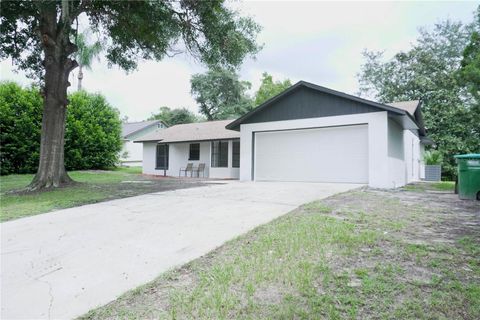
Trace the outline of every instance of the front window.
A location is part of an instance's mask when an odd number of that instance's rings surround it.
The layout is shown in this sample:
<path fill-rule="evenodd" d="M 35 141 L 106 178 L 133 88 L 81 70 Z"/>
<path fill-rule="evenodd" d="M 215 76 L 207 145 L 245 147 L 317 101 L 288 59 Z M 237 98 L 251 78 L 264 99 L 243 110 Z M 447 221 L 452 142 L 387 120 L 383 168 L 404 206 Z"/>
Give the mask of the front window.
<path fill-rule="evenodd" d="M 240 166 L 240 141 L 238 140 L 234 140 L 232 146 L 232 167 L 237 168 L 241 167 Z"/>
<path fill-rule="evenodd" d="M 194 144 L 190 144 L 189 149 L 189 160 L 199 160 L 200 156 L 200 144 L 198 143 L 192 143 Z"/>
<path fill-rule="evenodd" d="M 228 167 L 228 141 L 212 141 L 211 148 L 211 167 Z"/>
<path fill-rule="evenodd" d="M 168 170 L 169 162 L 169 145 L 167 144 L 158 144 L 156 148 L 156 169 L 164 170 Z"/>

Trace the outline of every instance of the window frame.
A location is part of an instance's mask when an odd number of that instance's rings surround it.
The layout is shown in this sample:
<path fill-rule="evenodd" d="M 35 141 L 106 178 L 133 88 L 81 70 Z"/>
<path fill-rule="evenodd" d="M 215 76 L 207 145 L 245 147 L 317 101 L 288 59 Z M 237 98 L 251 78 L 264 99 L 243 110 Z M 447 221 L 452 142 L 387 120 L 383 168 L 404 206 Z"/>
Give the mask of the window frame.
<path fill-rule="evenodd" d="M 188 160 L 191 161 L 199 161 L 200 159 L 200 143 L 190 143 L 189 146 L 189 155 Z M 198 146 L 198 149 L 193 151 L 196 151 L 196 158 L 192 157 L 192 150 L 192 146 Z"/>
<path fill-rule="evenodd" d="M 228 163 L 229 157 L 228 153 L 229 145 L 229 141 L 227 140 L 215 140 L 211 141 L 211 167 L 214 168 L 227 168 L 229 167 Z M 224 157 L 222 157 L 222 153 L 225 149 Z M 217 142 L 218 144 L 218 148 L 214 147 Z M 218 158 L 216 161 L 215 158 L 218 154 Z"/>
<path fill-rule="evenodd" d="M 156 163 L 155 169 L 158 170 L 168 170 L 169 168 L 169 144 L 164 144 L 157 144 L 156 147 Z M 164 150 L 162 157 L 165 162 L 163 166 L 161 166 L 159 165 L 160 157 L 160 152 L 159 150 L 162 146 Z"/>
<path fill-rule="evenodd" d="M 235 139 L 237 140 L 232 140 L 232 168 L 240 168 L 240 139 Z M 235 147 L 237 144 L 238 146 L 238 152 Z"/>

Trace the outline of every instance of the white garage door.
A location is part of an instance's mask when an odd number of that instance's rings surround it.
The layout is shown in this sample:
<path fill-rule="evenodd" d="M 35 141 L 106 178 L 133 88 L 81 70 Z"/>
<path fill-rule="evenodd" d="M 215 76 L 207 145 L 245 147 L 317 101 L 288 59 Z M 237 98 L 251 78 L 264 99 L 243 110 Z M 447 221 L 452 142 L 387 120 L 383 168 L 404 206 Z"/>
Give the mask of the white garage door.
<path fill-rule="evenodd" d="M 255 132 L 255 158 L 254 163 L 255 179 L 259 181 L 299 181 L 324 182 L 368 183 L 368 129 L 367 125 L 350 126 L 267 132 Z"/>

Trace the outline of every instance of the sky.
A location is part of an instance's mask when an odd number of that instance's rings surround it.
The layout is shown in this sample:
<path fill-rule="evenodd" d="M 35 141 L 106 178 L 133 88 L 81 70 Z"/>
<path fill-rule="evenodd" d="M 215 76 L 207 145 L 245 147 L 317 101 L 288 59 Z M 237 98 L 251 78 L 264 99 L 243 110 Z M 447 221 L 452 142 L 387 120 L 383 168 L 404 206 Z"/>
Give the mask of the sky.
<path fill-rule="evenodd" d="M 293 83 L 302 80 L 351 94 L 358 93 L 358 80 L 356 76 L 363 62 L 362 53 L 363 49 L 385 51 L 386 58 L 411 47 L 418 35 L 418 27 L 431 27 L 436 23 L 446 19 L 468 23 L 473 20 L 473 13 L 480 2 L 444 2 L 440 1 L 422 2 L 337 2 L 260 1 L 244 2 L 236 1 L 227 4 L 244 15 L 250 16 L 263 27 L 257 39 L 264 48 L 253 58 L 247 58 L 239 70 L 240 78 L 252 82 L 252 94 L 258 89 L 263 71 L 273 75 L 274 80 L 290 79 Z M 199 110 L 190 93 L 190 79 L 193 74 L 205 72 L 206 68 L 185 54 L 160 61 L 140 61 L 137 70 L 128 74 L 116 67 L 109 68 L 103 58 L 93 63 L 92 69 L 84 72 L 83 88 L 90 92 L 99 92 L 106 96 L 111 105 L 119 109 L 122 117 L 127 116 L 130 121 L 141 121 L 146 119 L 161 106 L 185 107 L 194 112 Z M 10 60 L 0 61 L 0 80 L 14 80 L 26 86 L 31 82 L 22 72 L 15 73 Z M 74 70 L 70 81 L 72 85 L 69 91 L 74 92 L 77 86 L 77 70 Z"/>

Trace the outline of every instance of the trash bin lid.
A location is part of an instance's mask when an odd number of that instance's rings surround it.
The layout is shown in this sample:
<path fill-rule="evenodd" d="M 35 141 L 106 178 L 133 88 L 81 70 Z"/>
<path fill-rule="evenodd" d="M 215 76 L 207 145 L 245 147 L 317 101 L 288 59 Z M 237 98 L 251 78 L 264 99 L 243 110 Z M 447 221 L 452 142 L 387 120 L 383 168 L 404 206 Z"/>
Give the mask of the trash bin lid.
<path fill-rule="evenodd" d="M 454 155 L 454 158 L 461 159 L 480 159 L 480 154 L 476 154 L 472 153 L 470 154 Z"/>

